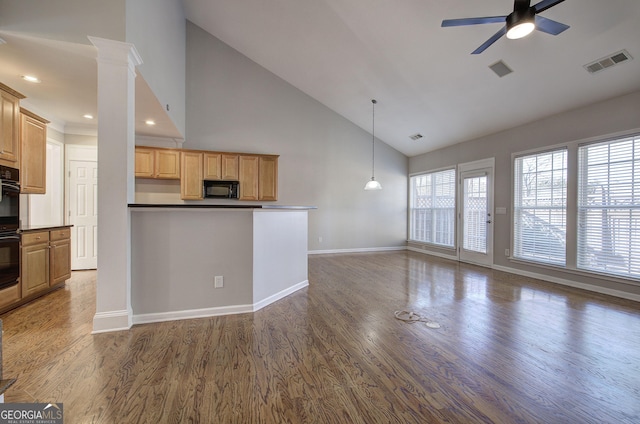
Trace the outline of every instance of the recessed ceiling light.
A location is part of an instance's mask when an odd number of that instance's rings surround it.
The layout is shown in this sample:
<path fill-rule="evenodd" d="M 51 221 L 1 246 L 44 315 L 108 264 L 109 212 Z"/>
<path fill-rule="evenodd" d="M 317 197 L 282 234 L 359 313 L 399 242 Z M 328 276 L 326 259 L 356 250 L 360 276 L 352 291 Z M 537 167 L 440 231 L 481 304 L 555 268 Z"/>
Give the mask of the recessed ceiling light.
<path fill-rule="evenodd" d="M 84 118 L 89 119 L 93 119 L 94 117 L 94 116 L 90 114 L 87 114 L 83 115 Z"/>
<path fill-rule="evenodd" d="M 22 78 L 26 81 L 34 83 L 40 83 L 41 81 L 40 79 L 34 76 L 30 75 L 23 75 Z"/>
<path fill-rule="evenodd" d="M 149 120 L 151 119 L 145 121 L 146 126 L 147 125 L 152 126 L 156 124 L 154 120 Z"/>

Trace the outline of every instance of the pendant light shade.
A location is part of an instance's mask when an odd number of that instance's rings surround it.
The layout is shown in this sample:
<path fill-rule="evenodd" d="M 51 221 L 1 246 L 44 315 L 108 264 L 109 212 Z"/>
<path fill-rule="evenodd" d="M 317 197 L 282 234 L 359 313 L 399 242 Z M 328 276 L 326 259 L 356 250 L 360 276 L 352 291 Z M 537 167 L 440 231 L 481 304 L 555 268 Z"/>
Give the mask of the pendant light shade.
<path fill-rule="evenodd" d="M 378 102 L 374 99 L 371 100 L 372 104 L 372 173 L 371 180 L 367 182 L 364 188 L 366 190 L 381 190 L 382 188 L 381 184 L 375 180 L 374 172 L 375 168 L 375 104 Z"/>

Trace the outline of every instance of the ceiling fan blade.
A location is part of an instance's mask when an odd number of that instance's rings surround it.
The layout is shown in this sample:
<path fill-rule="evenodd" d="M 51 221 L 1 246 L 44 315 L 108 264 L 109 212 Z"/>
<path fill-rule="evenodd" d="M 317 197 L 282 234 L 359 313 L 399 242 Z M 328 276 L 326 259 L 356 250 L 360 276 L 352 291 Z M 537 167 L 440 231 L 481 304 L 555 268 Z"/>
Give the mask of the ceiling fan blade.
<path fill-rule="evenodd" d="M 569 26 L 565 24 L 537 15 L 535 17 L 535 28 L 540 31 L 553 35 L 557 35 L 561 33 L 569 28 Z"/>
<path fill-rule="evenodd" d="M 505 23 L 506 19 L 506 16 L 494 16 L 492 17 L 481 17 L 471 18 L 451 19 L 443 20 L 441 26 L 441 27 L 462 26 L 482 24 L 497 23 Z"/>
<path fill-rule="evenodd" d="M 506 26 L 505 26 L 495 34 L 479 47 L 470 54 L 477 54 L 481 53 L 494 43 L 506 33 Z"/>
<path fill-rule="evenodd" d="M 533 6 L 535 13 L 540 13 L 564 1 L 565 0 L 543 0 Z"/>

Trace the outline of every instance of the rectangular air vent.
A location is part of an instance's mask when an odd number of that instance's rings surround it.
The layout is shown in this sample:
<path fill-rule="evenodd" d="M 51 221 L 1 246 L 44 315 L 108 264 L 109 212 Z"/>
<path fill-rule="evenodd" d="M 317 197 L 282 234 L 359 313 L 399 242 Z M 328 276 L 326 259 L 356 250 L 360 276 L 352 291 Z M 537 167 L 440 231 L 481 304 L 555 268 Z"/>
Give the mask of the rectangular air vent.
<path fill-rule="evenodd" d="M 410 139 L 415 141 L 420 139 L 424 137 L 421 134 L 417 133 L 415 134 L 411 136 L 410 135 Z"/>
<path fill-rule="evenodd" d="M 632 58 L 626 50 L 622 50 L 612 54 L 603 58 L 597 60 L 583 66 L 589 73 L 596 73 L 621 63 L 631 60 Z"/>
<path fill-rule="evenodd" d="M 508 67 L 503 61 L 499 61 L 495 63 L 489 66 L 489 67 L 494 73 L 500 77 L 502 77 L 509 74 L 513 72 L 513 70 Z"/>

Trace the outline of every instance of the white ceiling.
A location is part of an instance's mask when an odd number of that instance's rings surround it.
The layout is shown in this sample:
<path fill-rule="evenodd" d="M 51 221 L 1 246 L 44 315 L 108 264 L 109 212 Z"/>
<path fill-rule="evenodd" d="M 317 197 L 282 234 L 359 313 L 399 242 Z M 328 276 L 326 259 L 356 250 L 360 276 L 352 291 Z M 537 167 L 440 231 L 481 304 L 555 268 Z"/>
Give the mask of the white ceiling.
<path fill-rule="evenodd" d="M 469 54 L 499 29 L 499 24 L 440 28 L 442 19 L 509 14 L 514 6 L 512 0 L 400 0 L 183 0 L 187 18 L 264 67 L 367 131 L 371 131 L 371 99 L 376 98 L 376 136 L 408 156 L 412 156 L 537 120 L 547 116 L 640 89 L 640 0 L 568 0 L 542 13 L 546 17 L 566 24 L 572 27 L 558 36 L 537 32 L 522 40 L 500 39 L 479 56 Z M 16 31 L 6 31 L 0 24 L 0 35 L 7 43 L 0 46 L 0 81 L 27 95 L 28 106 L 65 126 L 68 131 L 95 126 L 81 117 L 86 112 L 96 114 L 95 52 L 93 47 L 29 36 Z M 179 136 L 146 84 L 141 82 L 136 98 L 137 134 Z M 582 66 L 625 48 L 635 59 L 597 74 L 589 74 Z M 488 66 L 503 60 L 514 72 L 502 78 L 495 75 Z M 26 73 L 37 73 L 44 83 L 31 86 L 19 78 Z M 153 128 L 145 127 L 142 121 L 154 115 L 160 123 Z M 425 137 L 416 142 L 408 138 L 419 132 Z"/>

